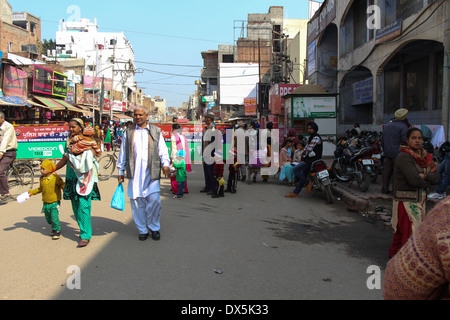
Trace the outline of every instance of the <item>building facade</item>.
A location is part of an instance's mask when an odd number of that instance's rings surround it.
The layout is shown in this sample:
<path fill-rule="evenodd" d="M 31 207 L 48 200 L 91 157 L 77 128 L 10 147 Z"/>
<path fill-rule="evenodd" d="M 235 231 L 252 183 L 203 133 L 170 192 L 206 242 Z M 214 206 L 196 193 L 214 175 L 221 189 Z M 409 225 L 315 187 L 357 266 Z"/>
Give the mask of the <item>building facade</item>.
<path fill-rule="evenodd" d="M 310 83 L 319 84 L 329 92 L 339 93 L 338 114 L 339 133 L 343 133 L 357 121 L 365 128 L 371 130 L 380 130 L 382 126 L 393 118 L 396 110 L 400 108 L 406 108 L 410 111 L 408 118 L 413 125 L 444 125 L 447 135 L 449 130 L 449 92 L 448 51 L 450 47 L 448 20 L 450 9 L 450 2 L 446 0 L 348 0 L 342 1 L 326 0 L 308 23 L 308 78 Z"/>

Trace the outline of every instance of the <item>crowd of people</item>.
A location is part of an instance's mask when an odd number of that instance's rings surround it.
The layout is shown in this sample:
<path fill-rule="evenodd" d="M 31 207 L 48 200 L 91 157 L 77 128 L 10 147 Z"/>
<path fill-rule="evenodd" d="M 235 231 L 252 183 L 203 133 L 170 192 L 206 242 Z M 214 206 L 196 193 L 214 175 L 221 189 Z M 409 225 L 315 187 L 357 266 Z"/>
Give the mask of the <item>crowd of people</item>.
<path fill-rule="evenodd" d="M 42 193 L 43 211 L 47 222 L 52 228 L 51 236 L 55 241 L 61 237 L 59 214 L 62 199 L 71 201 L 71 207 L 80 230 L 80 240 L 77 247 L 86 247 L 92 239 L 91 213 L 93 201 L 101 201 L 101 196 L 98 184 L 98 164 L 96 159 L 102 152 L 98 144 L 112 145 L 113 139 L 120 139 L 121 144 L 118 160 L 118 184 L 129 180 L 126 193 L 130 200 L 133 218 L 139 233 L 139 240 L 144 241 L 151 235 L 153 240 L 160 241 L 161 217 L 162 207 L 160 194 L 162 173 L 170 179 L 174 199 L 181 200 L 188 191 L 188 173 L 192 171 L 189 145 L 178 124 L 174 123 L 170 153 L 159 128 L 148 123 L 148 110 L 144 107 L 137 107 L 134 112 L 134 123 L 123 126 L 93 127 L 76 118 L 69 121 L 69 135 L 64 150 L 64 158 L 55 165 L 52 161 L 43 161 L 41 165 L 41 176 L 38 189 L 28 191 L 31 197 Z M 382 192 L 393 196 L 392 226 L 395 231 L 389 253 L 390 261 L 387 267 L 385 290 L 385 298 L 399 298 L 399 290 L 404 296 L 429 297 L 442 296 L 448 288 L 450 269 L 450 242 L 449 215 L 450 197 L 445 198 L 445 191 L 450 181 L 450 152 L 446 154 L 443 163 L 438 167 L 431 156 L 423 147 L 423 134 L 421 130 L 410 125 L 407 118 L 408 110 L 400 108 L 395 115 L 395 119 L 384 127 L 383 147 L 386 155 L 385 169 L 383 173 Z M 201 192 L 215 198 L 225 197 L 225 193 L 236 194 L 238 180 L 254 179 L 252 168 L 260 169 L 274 161 L 270 138 L 263 152 L 266 161 L 252 162 L 247 147 L 244 156 L 245 162 L 239 162 L 240 155 L 235 145 L 228 152 L 233 161 L 226 171 L 222 148 L 211 148 L 211 144 L 215 142 L 217 129 L 214 123 L 214 115 L 208 114 L 205 118 L 205 126 L 202 139 L 204 186 Z M 317 123 L 311 122 L 307 125 L 308 141 L 291 130 L 280 147 L 279 166 L 280 180 L 287 180 L 294 189 L 286 198 L 297 198 L 304 187 L 310 192 L 308 173 L 312 163 L 323 157 L 323 143 Z M 5 172 L 11 162 L 15 160 L 18 146 L 13 126 L 6 122 L 4 114 L 0 112 L 0 195 L 2 200 L 10 198 Z M 421 265 L 425 271 L 413 285 L 401 280 L 411 277 L 411 268 L 417 270 Z M 426 210 L 426 198 L 442 199 L 441 203 L 428 215 Z M 66 167 L 66 180 L 62 180 L 56 172 Z M 431 185 L 438 182 L 438 188 L 431 195 L 427 192 Z M 252 121 L 249 130 L 258 131 L 258 125 Z M 245 129 L 245 123 L 239 122 L 234 129 Z M 355 126 L 356 135 L 360 126 Z M 262 176 L 264 182 L 268 176 Z"/>

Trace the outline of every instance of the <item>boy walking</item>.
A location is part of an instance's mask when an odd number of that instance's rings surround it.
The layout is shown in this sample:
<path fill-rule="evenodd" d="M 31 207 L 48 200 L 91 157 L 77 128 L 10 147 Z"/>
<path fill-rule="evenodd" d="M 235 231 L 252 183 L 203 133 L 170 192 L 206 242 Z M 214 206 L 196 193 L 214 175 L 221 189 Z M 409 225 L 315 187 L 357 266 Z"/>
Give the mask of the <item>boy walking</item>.
<path fill-rule="evenodd" d="M 59 211 L 62 194 L 62 190 L 64 190 L 65 184 L 63 180 L 55 173 L 56 166 L 51 160 L 44 160 L 41 165 L 41 172 L 40 185 L 38 189 L 32 190 L 29 191 L 29 195 L 32 196 L 42 193 L 42 198 L 43 204 L 42 213 L 44 213 L 47 223 L 51 225 L 52 229 L 51 235 L 53 240 L 58 240 L 61 236 L 61 229 L 59 219 Z"/>
<path fill-rule="evenodd" d="M 185 155 L 186 155 L 184 150 L 179 150 L 176 155 L 176 159 L 173 162 L 173 166 L 176 170 L 176 180 L 178 184 L 178 194 L 174 196 L 174 199 L 183 199 L 184 195 L 187 178 L 186 175 L 186 163 L 184 159 Z"/>

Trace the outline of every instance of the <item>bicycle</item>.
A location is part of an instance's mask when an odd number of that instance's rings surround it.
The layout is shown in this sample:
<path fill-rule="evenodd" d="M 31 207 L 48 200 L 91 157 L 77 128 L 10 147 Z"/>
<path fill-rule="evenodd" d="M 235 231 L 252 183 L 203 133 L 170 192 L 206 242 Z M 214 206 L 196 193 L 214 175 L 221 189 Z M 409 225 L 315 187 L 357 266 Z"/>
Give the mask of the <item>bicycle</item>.
<path fill-rule="evenodd" d="M 19 195 L 33 189 L 34 185 L 34 175 L 35 177 L 34 171 L 31 165 L 26 162 L 13 161 L 10 165 L 6 173 L 8 183 L 8 187 L 10 191 L 11 195 Z"/>
<path fill-rule="evenodd" d="M 98 160 L 99 168 L 99 178 L 98 176 L 99 181 L 105 181 L 109 180 L 111 176 L 114 172 L 116 168 L 118 159 L 117 150 L 119 149 L 115 148 L 112 155 L 111 154 L 107 154 L 103 156 Z"/>

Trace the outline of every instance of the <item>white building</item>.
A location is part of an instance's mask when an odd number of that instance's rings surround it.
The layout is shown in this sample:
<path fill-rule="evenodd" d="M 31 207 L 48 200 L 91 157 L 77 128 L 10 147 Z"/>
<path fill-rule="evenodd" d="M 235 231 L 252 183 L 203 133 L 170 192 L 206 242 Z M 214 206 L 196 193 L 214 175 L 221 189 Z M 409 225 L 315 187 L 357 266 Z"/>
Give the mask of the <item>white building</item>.
<path fill-rule="evenodd" d="M 120 100 L 125 101 L 136 91 L 134 53 L 132 46 L 123 32 L 121 33 L 98 32 L 98 27 L 96 18 L 93 23 L 88 19 L 80 19 L 80 21 L 72 21 L 62 22 L 56 35 L 57 57 L 62 58 L 76 58 L 85 60 L 85 76 L 110 79 L 112 83 L 112 90 L 121 93 Z M 111 100 L 119 100 L 115 95 Z"/>

